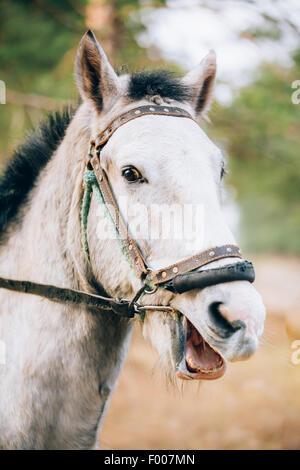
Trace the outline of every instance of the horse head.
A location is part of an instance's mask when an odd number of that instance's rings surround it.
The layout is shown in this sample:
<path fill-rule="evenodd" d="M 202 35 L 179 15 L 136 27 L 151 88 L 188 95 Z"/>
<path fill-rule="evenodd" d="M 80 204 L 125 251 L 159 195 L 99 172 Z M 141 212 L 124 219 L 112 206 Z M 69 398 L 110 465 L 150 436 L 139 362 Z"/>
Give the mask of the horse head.
<path fill-rule="evenodd" d="M 222 153 L 195 121 L 206 114 L 212 99 L 216 72 L 216 57 L 212 50 L 200 64 L 181 79 L 175 78 L 170 73 L 159 71 L 117 76 L 101 47 L 92 33 L 88 31 L 81 41 L 77 56 L 75 70 L 76 80 L 89 120 L 90 133 L 92 142 L 119 116 L 143 106 L 163 106 L 167 109 L 178 107 L 193 119 L 166 115 L 146 114 L 120 125 L 101 149 L 101 163 L 121 212 L 151 272 L 171 265 L 212 247 L 230 246 L 236 243 L 226 222 L 221 203 L 221 189 L 224 170 L 224 158 Z M 223 375 L 227 361 L 245 360 L 255 352 L 263 330 L 265 311 L 261 298 L 251 283 L 245 280 L 233 280 L 177 293 L 161 287 L 147 294 L 147 303 L 172 307 L 174 313 L 153 308 L 144 316 L 143 331 L 157 349 L 168 371 L 174 371 L 181 379 L 215 379 Z M 105 205 L 93 196 L 88 217 L 87 232 L 90 260 L 95 278 L 111 296 L 130 298 L 141 286 L 141 282 L 121 251 L 111 222 L 105 211 Z M 213 269 L 241 262 L 238 256 L 217 258 L 202 269 Z"/>

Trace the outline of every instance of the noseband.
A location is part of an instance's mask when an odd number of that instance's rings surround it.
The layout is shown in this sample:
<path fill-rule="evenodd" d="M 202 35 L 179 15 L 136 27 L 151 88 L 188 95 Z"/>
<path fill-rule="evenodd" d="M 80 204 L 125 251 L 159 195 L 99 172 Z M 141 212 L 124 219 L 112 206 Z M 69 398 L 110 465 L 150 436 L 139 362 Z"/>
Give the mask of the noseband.
<path fill-rule="evenodd" d="M 113 120 L 110 124 L 95 140 L 91 141 L 86 163 L 85 186 L 81 216 L 82 235 L 83 247 L 89 260 L 89 250 L 87 240 L 87 221 L 92 192 L 97 191 L 111 219 L 124 250 L 126 257 L 137 276 L 142 282 L 142 286 L 132 300 L 116 299 L 51 285 L 40 284 L 29 281 L 21 281 L 4 278 L 0 278 L 0 288 L 38 295 L 59 302 L 66 302 L 88 306 L 110 311 L 120 316 L 131 318 L 148 310 L 174 311 L 173 307 L 160 305 L 140 305 L 139 300 L 142 295 L 154 293 L 158 288 L 163 288 L 174 293 L 180 294 L 193 289 L 200 289 L 221 283 L 242 280 L 253 282 L 255 277 L 253 265 L 248 260 L 216 268 L 206 269 L 199 269 L 217 260 L 233 257 L 242 258 L 239 247 L 230 244 L 211 248 L 166 267 L 154 271 L 147 263 L 138 245 L 131 236 L 126 223 L 122 217 L 107 176 L 101 164 L 101 153 L 104 146 L 117 129 L 128 122 L 139 117 L 147 115 L 160 115 L 194 119 L 187 111 L 177 107 L 153 105 L 148 105 L 132 109 Z"/>

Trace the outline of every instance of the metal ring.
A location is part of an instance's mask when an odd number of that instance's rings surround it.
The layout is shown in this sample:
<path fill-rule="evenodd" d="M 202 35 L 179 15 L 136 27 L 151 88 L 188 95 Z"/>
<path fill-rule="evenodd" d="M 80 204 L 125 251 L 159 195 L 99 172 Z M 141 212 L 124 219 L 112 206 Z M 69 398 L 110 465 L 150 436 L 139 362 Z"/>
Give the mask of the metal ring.
<path fill-rule="evenodd" d="M 144 292 L 146 294 L 152 294 L 156 292 L 158 288 L 158 286 L 154 286 L 151 290 L 148 290 L 147 287 L 145 287 Z"/>
<path fill-rule="evenodd" d="M 145 286 L 144 293 L 150 295 L 148 294 L 152 294 L 156 292 L 158 288 L 158 286 L 157 285 L 153 285 L 155 286 L 151 289 L 147 289 L 147 286 Z M 153 269 L 148 267 L 147 268 L 147 272 L 148 274 L 153 272 Z"/>

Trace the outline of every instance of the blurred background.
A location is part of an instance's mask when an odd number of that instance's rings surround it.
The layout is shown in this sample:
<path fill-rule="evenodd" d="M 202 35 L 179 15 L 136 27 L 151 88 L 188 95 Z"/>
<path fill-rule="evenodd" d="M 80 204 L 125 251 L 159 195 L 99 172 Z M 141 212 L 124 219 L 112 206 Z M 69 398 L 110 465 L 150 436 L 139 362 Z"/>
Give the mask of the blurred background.
<path fill-rule="evenodd" d="M 178 73 L 183 73 L 196 65 L 211 47 L 216 50 L 218 63 L 218 78 L 215 101 L 210 112 L 211 123 L 201 123 L 208 134 L 228 155 L 227 193 L 224 203 L 232 226 L 248 256 L 256 262 L 257 286 L 263 296 L 268 312 L 266 330 L 259 350 L 250 361 L 231 365 L 223 378 L 215 382 L 199 384 L 190 383 L 173 388 L 166 384 L 154 353 L 142 338 L 140 326 L 136 327 L 128 359 L 123 370 L 105 422 L 101 438 L 101 447 L 107 449 L 241 449 L 300 448 L 300 352 L 300 277 L 300 93 L 295 93 L 300 85 L 300 48 L 300 4 L 297 0 L 50 0 L 0 0 L 0 79 L 6 84 L 6 104 L 0 104 L 0 168 L 4 165 L 12 150 L 46 113 L 78 99 L 73 77 L 73 65 L 79 40 L 88 27 L 93 30 L 117 71 L 127 72 L 148 68 L 168 68 Z"/>

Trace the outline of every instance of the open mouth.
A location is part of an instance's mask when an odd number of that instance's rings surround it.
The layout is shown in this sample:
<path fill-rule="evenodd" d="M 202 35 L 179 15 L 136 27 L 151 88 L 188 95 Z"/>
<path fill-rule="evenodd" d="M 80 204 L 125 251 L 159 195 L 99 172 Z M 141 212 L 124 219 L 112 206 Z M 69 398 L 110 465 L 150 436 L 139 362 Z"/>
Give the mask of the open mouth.
<path fill-rule="evenodd" d="M 190 379 L 213 380 L 219 378 L 224 374 L 226 367 L 225 361 L 204 339 L 188 319 L 185 316 L 184 320 L 186 324 L 187 333 L 185 349 L 185 371 L 177 371 L 177 376 L 182 379 L 188 380 Z"/>

